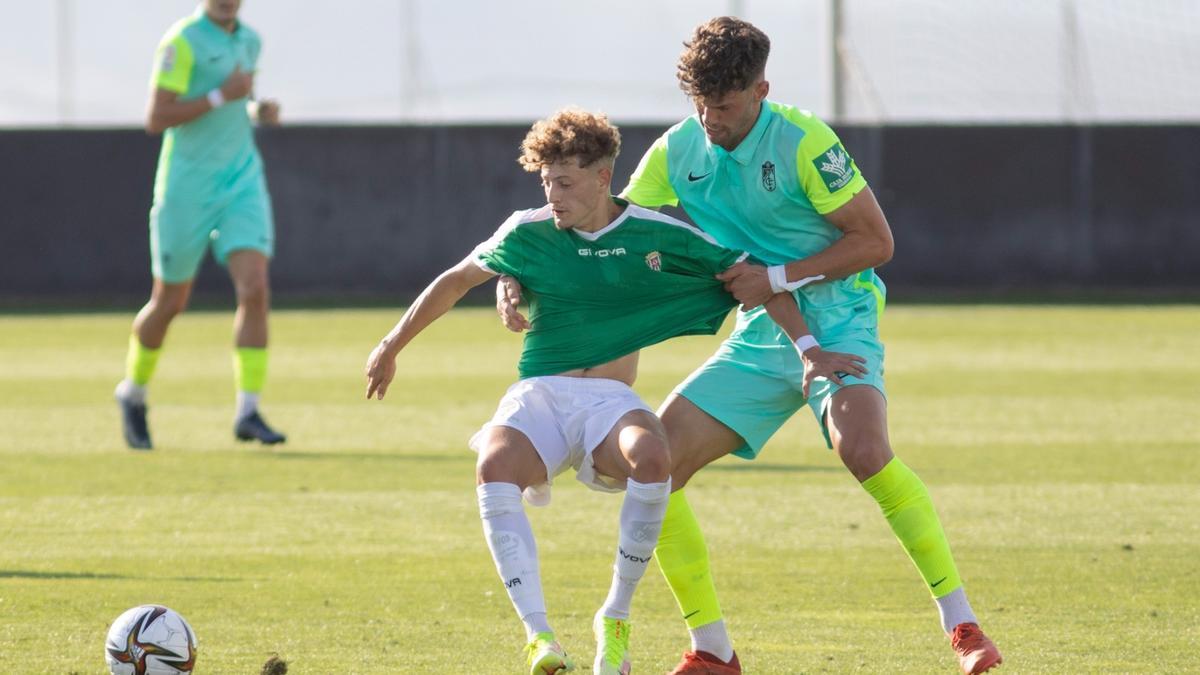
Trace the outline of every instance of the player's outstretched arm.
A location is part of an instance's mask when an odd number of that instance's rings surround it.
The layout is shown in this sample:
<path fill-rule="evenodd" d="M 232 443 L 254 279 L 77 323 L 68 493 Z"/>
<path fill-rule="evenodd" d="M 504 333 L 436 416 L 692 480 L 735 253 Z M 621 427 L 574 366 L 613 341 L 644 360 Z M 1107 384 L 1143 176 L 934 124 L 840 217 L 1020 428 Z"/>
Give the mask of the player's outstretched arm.
<path fill-rule="evenodd" d="M 805 367 L 805 372 L 801 391 L 807 398 L 813 380 L 818 377 L 825 377 L 840 385 L 843 384 L 842 377 L 846 375 L 866 375 L 865 359 L 857 355 L 823 350 L 818 342 L 812 335 L 798 307 L 794 296 L 790 293 L 780 293 L 772 296 L 764 305 L 769 316 L 786 332 L 800 354 Z"/>
<path fill-rule="evenodd" d="M 406 311 L 398 323 L 380 342 L 370 354 L 365 369 L 368 382 L 366 394 L 368 400 L 374 396 L 382 400 L 395 374 L 397 355 L 414 337 L 453 307 L 469 290 L 495 275 L 479 267 L 468 257 L 436 278 L 418 297 Z"/>

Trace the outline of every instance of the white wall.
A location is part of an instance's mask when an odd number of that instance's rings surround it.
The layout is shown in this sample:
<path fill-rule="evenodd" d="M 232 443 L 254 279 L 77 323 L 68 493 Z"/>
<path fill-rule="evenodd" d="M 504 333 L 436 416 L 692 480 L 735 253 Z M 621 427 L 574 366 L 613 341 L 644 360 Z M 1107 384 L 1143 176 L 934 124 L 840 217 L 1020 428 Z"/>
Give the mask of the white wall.
<path fill-rule="evenodd" d="M 774 98 L 831 115 L 829 0 L 596 0 L 550 3 L 527 0 L 336 0 L 245 0 L 242 17 L 264 35 L 264 52 L 257 77 L 258 94 L 282 99 L 287 119 L 297 122 L 528 122 L 568 103 L 604 110 L 619 121 L 668 121 L 691 110 L 674 81 L 674 64 L 683 40 L 697 23 L 736 8 L 772 36 L 773 50 L 768 72 Z M 925 121 L 1200 120 L 1200 2 L 1193 0 L 873 0 L 844 0 L 849 74 L 847 119 L 859 121 Z M 142 119 L 154 47 L 167 26 L 196 7 L 195 0 L 0 0 L 0 125 L 137 125 Z"/>

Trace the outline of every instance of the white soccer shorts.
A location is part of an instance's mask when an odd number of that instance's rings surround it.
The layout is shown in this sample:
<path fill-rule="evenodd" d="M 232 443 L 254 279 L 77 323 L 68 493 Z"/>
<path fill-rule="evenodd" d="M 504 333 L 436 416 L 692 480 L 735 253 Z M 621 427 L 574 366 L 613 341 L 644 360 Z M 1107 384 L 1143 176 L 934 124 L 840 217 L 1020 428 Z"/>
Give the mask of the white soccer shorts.
<path fill-rule="evenodd" d="M 626 481 L 598 474 L 593 465 L 592 452 L 605 438 L 623 415 L 634 410 L 653 412 L 627 384 L 610 379 L 554 376 L 525 378 L 509 387 L 492 419 L 470 438 L 469 446 L 477 452 L 481 452 L 484 433 L 494 426 L 505 426 L 518 430 L 529 438 L 547 469 L 547 483 L 526 488 L 523 493 L 525 500 L 533 506 L 544 506 L 550 502 L 550 488 L 554 477 L 570 468 L 575 468 L 577 479 L 592 489 L 605 492 L 618 492 L 624 489 Z"/>

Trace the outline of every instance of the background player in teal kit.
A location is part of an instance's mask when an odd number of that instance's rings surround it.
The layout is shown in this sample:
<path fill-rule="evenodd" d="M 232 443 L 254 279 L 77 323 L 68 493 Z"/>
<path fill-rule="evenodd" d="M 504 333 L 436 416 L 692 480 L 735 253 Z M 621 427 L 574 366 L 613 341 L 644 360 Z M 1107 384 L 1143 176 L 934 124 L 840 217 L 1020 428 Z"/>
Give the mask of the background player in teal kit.
<path fill-rule="evenodd" d="M 367 359 L 368 395 L 383 397 L 396 372 L 396 355 L 421 331 L 456 304 L 468 290 L 502 272 L 519 278 L 532 295 L 531 328 L 526 336 L 518 368 L 521 379 L 508 390 L 491 421 L 472 438 L 471 446 L 478 451 L 477 494 L 485 535 L 500 577 L 527 633 L 526 653 L 530 674 L 556 673 L 573 667 L 547 621 L 533 534 L 521 503 L 522 494 L 533 504 L 547 504 L 552 478 L 571 467 L 589 488 L 624 492 L 611 592 L 593 621 L 598 644 L 594 673 L 629 673 L 629 614 L 632 595 L 652 554 L 670 494 L 670 459 L 662 424 L 633 391 L 639 349 L 677 335 L 714 333 L 736 302 L 714 276 L 746 257 L 720 245 L 690 225 L 611 197 L 611 176 L 620 141 L 618 131 L 601 115 L 567 109 L 535 125 L 524 140 L 521 162 L 527 170 L 540 172 L 548 203 L 544 207 L 514 213 L 487 241 L 429 285 Z M 771 299 L 769 311 L 799 339 L 809 334 L 792 298 Z M 825 370 L 863 371 L 853 356 L 823 353 Z"/>
<path fill-rule="evenodd" d="M 887 221 L 856 165 L 831 129 L 810 113 L 769 101 L 765 71 L 769 38 L 750 23 L 724 16 L 697 27 L 678 64 L 679 82 L 698 112 L 670 129 L 646 153 L 622 196 L 644 206 L 681 205 L 701 228 L 725 246 L 749 252 L 768 266 L 741 263 L 719 277 L 743 304 L 735 329 L 716 354 L 676 389 L 659 412 L 671 443 L 674 483 L 677 491 L 702 465 L 730 453 L 753 459 L 776 430 L 806 402 L 816 416 L 826 440 L 878 505 L 934 596 L 964 673 L 982 672 L 1001 662 L 999 651 L 981 631 L 967 601 L 950 548 L 924 484 L 893 453 L 888 441 L 882 351 L 877 320 L 884 307 L 885 287 L 873 269 L 892 257 L 892 236 Z M 681 491 L 671 497 L 656 555 L 692 632 L 693 650 L 685 654 L 675 673 L 740 673 L 712 585 L 703 538 Z M 816 380 L 806 401 L 801 384 L 806 364 L 759 305 L 781 294 L 793 294 L 819 345 L 866 358 L 866 374 Z M 500 309 L 510 327 L 521 327 L 513 308 L 520 298 L 514 285 L 500 299 Z"/>
<path fill-rule="evenodd" d="M 258 412 L 258 399 L 266 378 L 269 298 L 268 263 L 274 248 L 273 214 L 260 156 L 253 138 L 252 116 L 265 125 L 279 124 L 279 105 L 273 101 L 249 102 L 262 42 L 257 33 L 238 19 L 241 0 L 206 0 L 194 14 L 172 25 L 159 45 L 154 68 L 146 131 L 164 134 L 150 215 L 150 231 L 153 285 L 150 299 L 134 319 L 124 378 L 115 393 L 121 407 L 125 440 L 132 449 L 152 448 L 146 417 L 146 385 L 152 377 L 169 324 L 187 305 L 196 272 L 208 248 L 230 273 L 236 294 L 234 371 L 236 388 L 235 437 L 270 444 L 283 442 L 286 437 L 270 428 Z"/>

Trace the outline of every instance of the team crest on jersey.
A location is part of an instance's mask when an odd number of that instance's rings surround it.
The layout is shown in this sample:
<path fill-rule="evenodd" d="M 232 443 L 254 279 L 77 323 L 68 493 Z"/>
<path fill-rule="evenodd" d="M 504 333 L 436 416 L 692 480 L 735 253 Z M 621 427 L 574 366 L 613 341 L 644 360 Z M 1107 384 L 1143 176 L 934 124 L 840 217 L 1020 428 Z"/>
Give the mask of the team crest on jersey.
<path fill-rule="evenodd" d="M 656 251 L 653 251 L 645 256 L 645 262 L 650 269 L 654 271 L 661 271 L 662 260 L 660 253 Z"/>
<path fill-rule="evenodd" d="M 174 44 L 167 44 L 163 51 L 160 66 L 161 71 L 166 72 L 170 72 L 173 68 L 176 57 L 176 52 Z"/>
<path fill-rule="evenodd" d="M 762 186 L 768 191 L 774 191 L 777 186 L 775 170 L 775 165 L 769 161 L 762 163 L 761 172 Z"/>
<path fill-rule="evenodd" d="M 856 173 L 852 160 L 840 143 L 835 143 L 832 147 L 812 161 L 830 192 L 834 192 L 846 186 L 855 177 Z"/>

